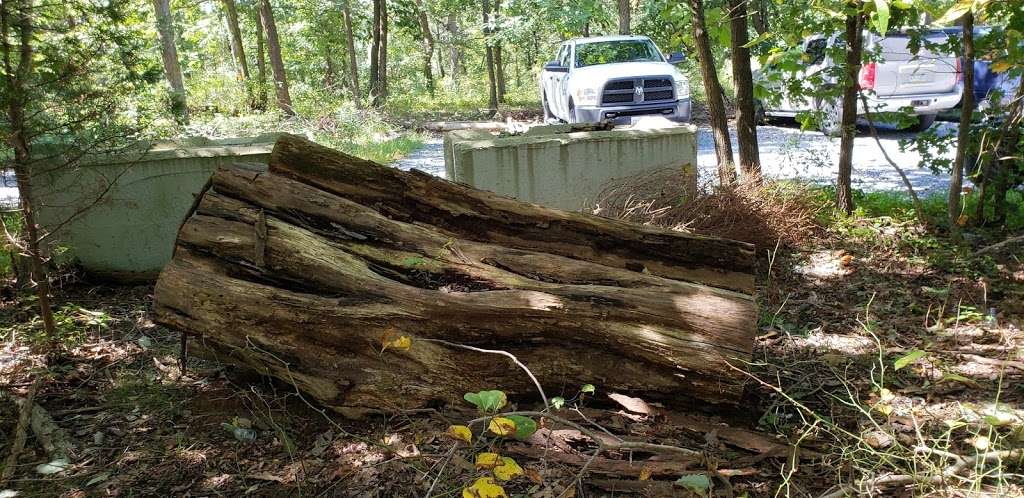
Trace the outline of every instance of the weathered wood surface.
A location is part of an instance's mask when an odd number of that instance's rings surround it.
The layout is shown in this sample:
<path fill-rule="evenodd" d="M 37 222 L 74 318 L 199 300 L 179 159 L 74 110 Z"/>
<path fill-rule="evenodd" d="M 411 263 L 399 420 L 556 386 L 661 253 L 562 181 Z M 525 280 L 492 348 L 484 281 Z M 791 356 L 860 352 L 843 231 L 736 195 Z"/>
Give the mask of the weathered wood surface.
<path fill-rule="evenodd" d="M 267 174 L 225 167 L 214 175 L 210 187 L 180 231 L 175 254 L 156 284 L 155 307 L 158 322 L 200 338 L 227 360 L 252 367 L 294 384 L 332 409 L 351 414 L 460 402 L 463 392 L 499 388 L 513 395 L 536 397 L 536 389 L 523 373 L 504 358 L 424 340 L 434 339 L 511 352 L 530 368 L 550 395 L 574 392 L 583 382 L 678 404 L 692 400 L 716 403 L 735 403 L 742 393 L 743 374 L 729 367 L 749 361 L 756 322 L 752 246 L 737 242 L 688 235 L 524 203 L 415 172 L 404 172 L 352 157 L 293 136 L 283 136 L 276 144 Z M 411 336 L 412 349 L 380 351 L 383 337 Z"/>

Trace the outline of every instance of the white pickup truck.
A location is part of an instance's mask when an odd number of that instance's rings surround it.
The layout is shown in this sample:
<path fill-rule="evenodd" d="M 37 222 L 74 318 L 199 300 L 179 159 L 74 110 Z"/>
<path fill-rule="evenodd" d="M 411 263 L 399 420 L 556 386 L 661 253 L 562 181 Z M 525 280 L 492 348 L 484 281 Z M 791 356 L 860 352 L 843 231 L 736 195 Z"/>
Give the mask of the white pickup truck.
<path fill-rule="evenodd" d="M 690 90 L 687 78 L 674 66 L 684 60 L 682 53 L 675 53 L 666 58 L 649 38 L 642 36 L 609 36 L 574 39 L 562 43 L 557 53 L 557 59 L 544 65 L 539 79 L 542 104 L 546 121 L 556 119 L 571 123 L 609 121 L 617 123 L 631 122 L 633 117 L 647 115 L 659 115 L 675 121 L 686 122 L 690 120 Z"/>

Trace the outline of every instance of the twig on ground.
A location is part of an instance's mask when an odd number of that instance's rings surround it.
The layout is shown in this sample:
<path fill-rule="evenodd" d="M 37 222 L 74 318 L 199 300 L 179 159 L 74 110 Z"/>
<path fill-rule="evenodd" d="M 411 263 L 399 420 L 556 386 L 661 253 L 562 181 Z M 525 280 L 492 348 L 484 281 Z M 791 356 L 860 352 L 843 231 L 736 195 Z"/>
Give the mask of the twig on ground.
<path fill-rule="evenodd" d="M 42 375 L 37 375 L 35 380 L 29 388 L 25 398 L 16 399 L 19 409 L 18 419 L 12 439 L 11 450 L 5 462 L 2 474 L 0 477 L 0 485 L 6 483 L 13 475 L 17 465 L 17 461 L 26 444 L 28 431 L 35 397 L 41 383 Z"/>

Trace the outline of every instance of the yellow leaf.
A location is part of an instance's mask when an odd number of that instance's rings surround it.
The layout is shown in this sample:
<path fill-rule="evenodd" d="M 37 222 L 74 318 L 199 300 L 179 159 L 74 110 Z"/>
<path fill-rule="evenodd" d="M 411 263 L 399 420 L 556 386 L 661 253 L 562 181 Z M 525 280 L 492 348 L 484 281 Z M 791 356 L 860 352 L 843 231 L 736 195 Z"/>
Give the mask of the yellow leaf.
<path fill-rule="evenodd" d="M 493 417 L 489 423 L 488 428 L 491 432 L 499 436 L 506 437 L 514 435 L 516 432 L 516 423 L 511 419 L 503 417 Z"/>
<path fill-rule="evenodd" d="M 489 452 L 481 452 L 476 457 L 475 465 L 478 470 L 490 470 L 501 464 L 502 460 L 498 454 Z"/>
<path fill-rule="evenodd" d="M 991 71 L 995 73 L 1003 73 L 1007 71 L 1014 66 L 1008 62 L 1004 61 L 1000 61 L 998 62 L 994 62 L 990 67 Z"/>
<path fill-rule="evenodd" d="M 639 480 L 641 481 L 645 481 L 650 479 L 652 474 L 652 471 L 650 467 L 646 466 L 644 466 L 641 470 L 639 476 Z"/>
<path fill-rule="evenodd" d="M 392 331 L 387 331 L 381 341 L 382 347 L 381 352 L 382 352 L 388 349 L 396 349 L 406 351 L 411 348 L 411 337 L 404 335 L 400 335 L 395 337 Z"/>
<path fill-rule="evenodd" d="M 508 498 L 508 496 L 503 488 L 491 477 L 484 477 L 476 480 L 471 486 L 464 488 L 462 494 L 463 498 Z"/>
<path fill-rule="evenodd" d="M 516 477 L 525 474 L 523 470 L 514 459 L 507 457 L 501 457 L 501 463 L 493 468 L 494 475 L 499 479 L 505 481 L 510 480 Z"/>
<path fill-rule="evenodd" d="M 447 428 L 446 435 L 455 439 L 464 441 L 468 443 L 472 443 L 472 433 L 468 426 L 462 425 L 452 425 Z"/>

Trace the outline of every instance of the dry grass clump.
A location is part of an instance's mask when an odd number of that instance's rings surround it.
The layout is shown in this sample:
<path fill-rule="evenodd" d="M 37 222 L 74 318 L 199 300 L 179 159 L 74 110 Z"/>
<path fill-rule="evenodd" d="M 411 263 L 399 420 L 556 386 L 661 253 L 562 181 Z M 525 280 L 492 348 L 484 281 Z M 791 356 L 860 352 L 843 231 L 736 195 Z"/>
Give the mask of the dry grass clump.
<path fill-rule="evenodd" d="M 817 219 L 825 204 L 820 192 L 809 185 L 790 182 L 766 182 L 762 185 L 752 182 L 741 182 L 725 188 L 709 183 L 698 186 L 696 194 L 690 192 L 681 169 L 666 168 L 623 179 L 607 184 L 594 203 L 593 212 L 599 215 L 701 235 L 716 236 L 753 243 L 759 250 L 798 246 L 821 233 L 822 228 Z"/>

